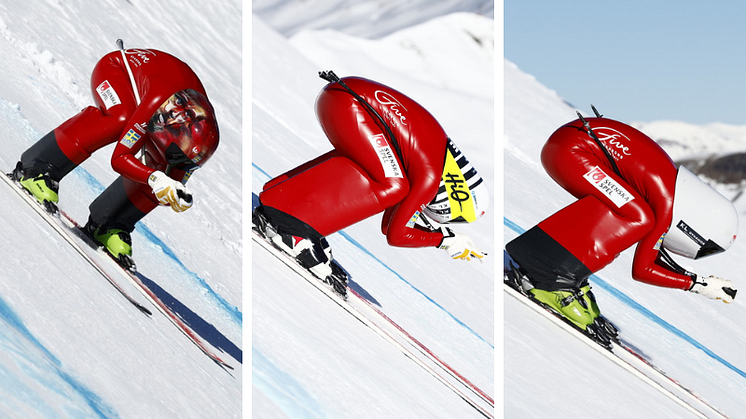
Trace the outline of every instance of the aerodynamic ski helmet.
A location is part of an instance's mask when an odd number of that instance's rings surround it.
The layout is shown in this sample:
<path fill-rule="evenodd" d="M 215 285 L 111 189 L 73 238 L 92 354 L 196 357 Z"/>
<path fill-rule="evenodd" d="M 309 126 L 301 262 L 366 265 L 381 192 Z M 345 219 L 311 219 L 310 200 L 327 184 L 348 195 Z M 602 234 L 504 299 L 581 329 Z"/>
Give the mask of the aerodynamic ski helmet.
<path fill-rule="evenodd" d="M 675 185 L 672 221 L 663 241 L 663 247 L 679 255 L 693 259 L 723 252 L 729 248 L 735 240 L 738 232 L 739 224 L 739 217 L 737 211 L 731 202 L 683 166 L 679 166 Z"/>
<path fill-rule="evenodd" d="M 208 99 L 202 94 L 192 89 L 187 89 L 176 92 L 160 106 L 148 123 L 147 129 L 157 149 L 166 159 L 169 165 L 185 171 L 202 166 L 212 155 L 218 146 L 219 142 L 219 131 L 213 108 Z"/>
<path fill-rule="evenodd" d="M 489 205 L 490 198 L 488 189 L 481 177 L 449 137 L 447 144 L 446 158 L 438 192 L 433 200 L 423 208 L 424 215 L 439 224 L 473 222 L 484 214 Z"/>

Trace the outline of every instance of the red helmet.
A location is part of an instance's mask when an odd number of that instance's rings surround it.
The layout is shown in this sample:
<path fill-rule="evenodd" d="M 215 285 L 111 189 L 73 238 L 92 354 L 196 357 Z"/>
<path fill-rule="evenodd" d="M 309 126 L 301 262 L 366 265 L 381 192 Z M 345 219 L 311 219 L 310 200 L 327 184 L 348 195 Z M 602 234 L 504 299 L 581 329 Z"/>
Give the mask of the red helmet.
<path fill-rule="evenodd" d="M 176 92 L 160 106 L 148 123 L 147 129 L 153 142 L 160 154 L 164 156 L 170 165 L 185 171 L 203 165 L 212 155 L 219 145 L 219 131 L 213 108 L 209 101 L 203 94 L 191 89 L 187 89 Z"/>

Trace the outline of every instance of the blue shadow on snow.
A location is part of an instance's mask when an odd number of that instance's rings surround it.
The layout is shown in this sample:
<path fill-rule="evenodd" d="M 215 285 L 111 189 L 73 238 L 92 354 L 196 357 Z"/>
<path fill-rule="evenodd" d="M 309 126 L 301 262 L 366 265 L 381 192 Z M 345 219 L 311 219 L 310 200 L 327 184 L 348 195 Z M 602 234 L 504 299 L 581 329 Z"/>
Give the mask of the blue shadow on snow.
<path fill-rule="evenodd" d="M 228 354 L 234 359 L 242 364 L 242 350 L 239 348 L 211 324 L 205 320 L 156 283 L 145 276 L 138 272 L 136 276 L 168 307 L 188 326 L 196 333 L 215 348 L 220 350 Z"/>

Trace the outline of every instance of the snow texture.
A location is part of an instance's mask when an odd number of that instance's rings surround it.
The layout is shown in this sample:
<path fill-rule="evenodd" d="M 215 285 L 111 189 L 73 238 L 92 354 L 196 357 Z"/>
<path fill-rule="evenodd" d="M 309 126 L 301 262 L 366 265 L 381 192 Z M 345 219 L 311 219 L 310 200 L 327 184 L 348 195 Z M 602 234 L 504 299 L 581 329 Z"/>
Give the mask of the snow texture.
<path fill-rule="evenodd" d="M 133 237 L 134 255 L 141 273 L 151 280 L 162 297 L 169 298 L 182 318 L 191 322 L 204 339 L 221 347 L 220 356 L 237 369 L 229 374 L 205 356 L 157 311 L 149 319 L 131 305 L 5 185 L 0 185 L 2 269 L 0 288 L 0 418 L 238 418 L 242 412 L 242 209 L 241 194 L 242 114 L 241 5 L 239 1 L 224 2 L 220 8 L 203 9 L 204 2 L 187 0 L 177 2 L 49 0 L 36 2 L 6 2 L 0 6 L 0 72 L 3 81 L 0 85 L 0 170 L 10 171 L 24 150 L 81 109 L 92 104 L 89 76 L 97 60 L 116 48 L 115 40 L 122 37 L 126 47 L 154 48 L 170 52 L 189 64 L 200 76 L 215 107 L 221 131 L 221 145 L 211 160 L 193 176 L 189 185 L 196 199 L 193 209 L 181 214 L 159 207 L 138 224 Z M 95 154 L 60 182 L 60 207 L 83 224 L 88 217 L 87 206 L 116 176 L 109 163 L 113 146 L 108 146 Z"/>

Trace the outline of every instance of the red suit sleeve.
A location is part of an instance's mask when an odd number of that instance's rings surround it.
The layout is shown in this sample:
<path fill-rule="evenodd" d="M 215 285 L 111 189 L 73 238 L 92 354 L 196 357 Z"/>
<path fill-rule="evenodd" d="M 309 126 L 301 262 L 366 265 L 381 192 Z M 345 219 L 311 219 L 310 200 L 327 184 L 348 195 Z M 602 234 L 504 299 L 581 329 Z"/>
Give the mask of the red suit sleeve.
<path fill-rule="evenodd" d="M 433 232 L 417 226 L 411 221 L 414 215 L 434 198 L 438 190 L 443 170 L 443 164 L 445 157 L 445 142 L 447 137 L 443 134 L 442 147 L 440 142 L 430 141 L 426 146 L 414 148 L 418 153 L 410 158 L 410 164 L 408 168 L 407 175 L 410 185 L 410 191 L 406 198 L 397 205 L 386 210 L 382 222 L 382 232 L 386 235 L 388 244 L 392 246 L 403 247 L 437 247 L 443 239 L 443 234 L 438 231 Z"/>
<path fill-rule="evenodd" d="M 411 183 L 411 191 L 402 202 L 384 212 L 382 224 L 382 232 L 386 235 L 388 244 L 392 246 L 403 247 L 437 247 L 443 239 L 442 233 L 422 229 L 415 225 L 407 226 L 416 212 L 421 210 L 421 206 L 430 202 L 435 194 L 440 182 L 440 168 L 436 178 L 432 174 L 424 179 L 419 179 Z"/>
<path fill-rule="evenodd" d="M 692 280 L 690 276 L 674 272 L 661 261 L 659 256 L 662 237 L 667 231 L 671 222 L 672 214 L 672 197 L 661 188 L 648 195 L 648 199 L 656 215 L 656 221 L 653 230 L 639 242 L 635 250 L 632 269 L 632 276 L 636 281 L 667 288 L 676 288 L 686 290 L 690 289 L 692 285 Z"/>
<path fill-rule="evenodd" d="M 158 107 L 169 97 L 167 95 L 161 102 L 155 105 L 142 103 L 136 110 L 128 122 L 121 134 L 112 154 L 111 163 L 113 169 L 124 177 L 137 183 L 146 184 L 149 176 L 154 170 L 141 162 L 137 159 L 136 155 L 148 141 L 148 135 L 140 121 L 148 121 Z"/>
<path fill-rule="evenodd" d="M 669 288 L 676 288 L 685 290 L 689 290 L 692 285 L 692 280 L 690 276 L 678 273 L 673 271 L 662 263 L 659 258 L 659 251 L 655 247 L 662 233 L 660 229 L 656 228 L 654 232 L 638 243 L 635 251 L 632 270 L 632 275 L 635 280 L 649 284 Z"/>

